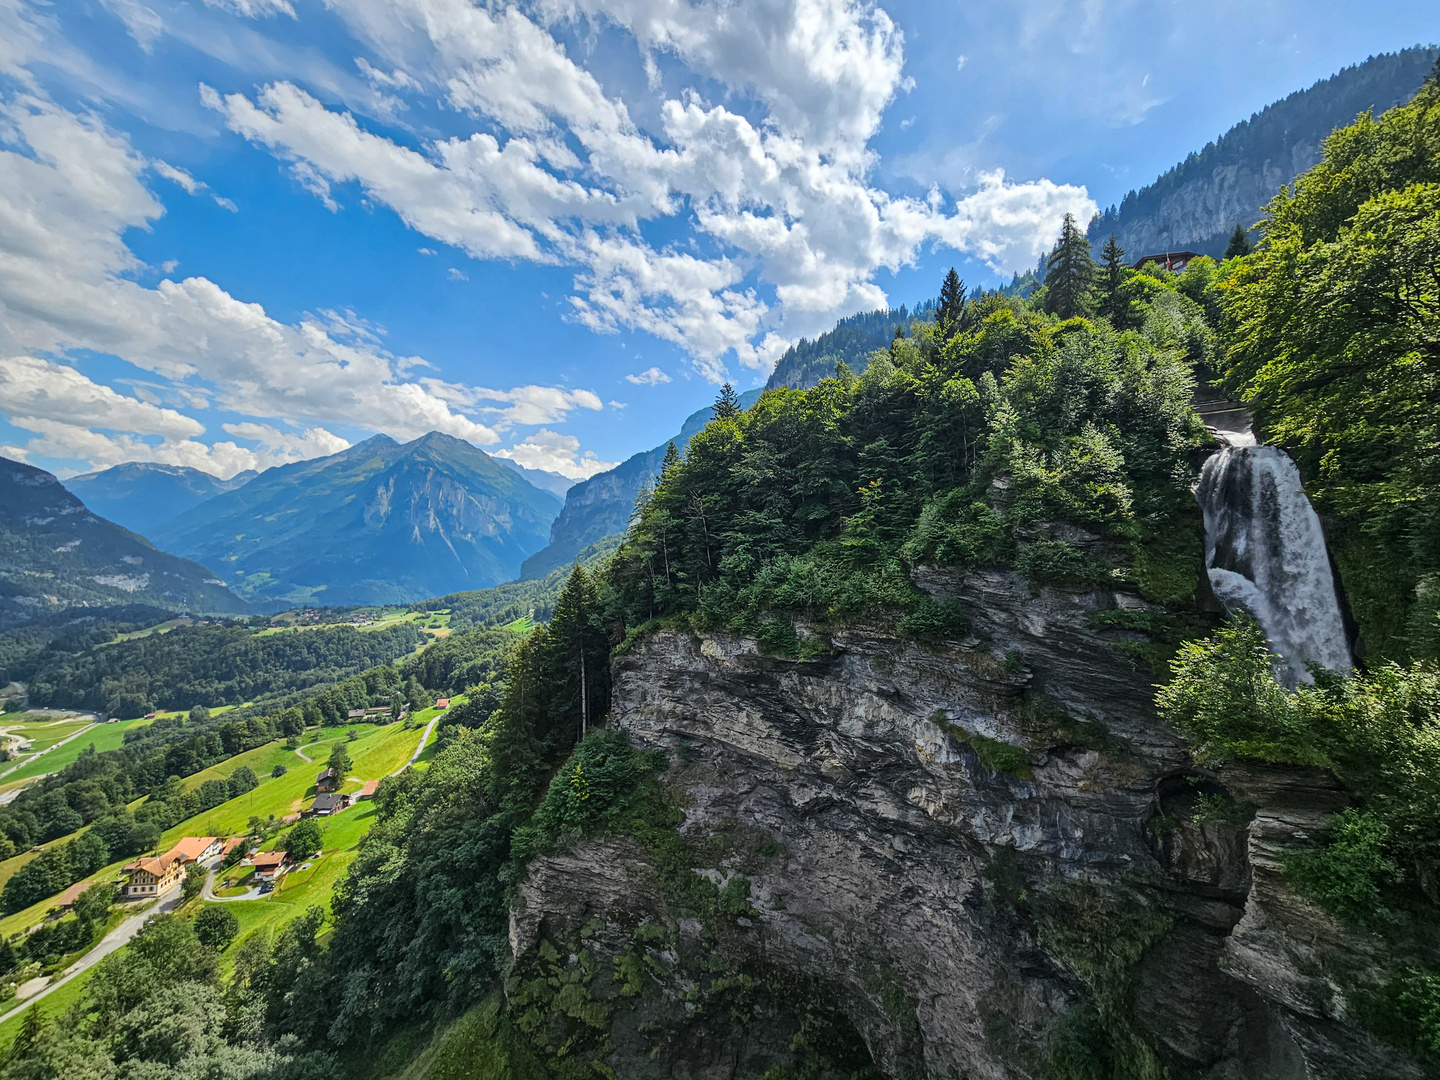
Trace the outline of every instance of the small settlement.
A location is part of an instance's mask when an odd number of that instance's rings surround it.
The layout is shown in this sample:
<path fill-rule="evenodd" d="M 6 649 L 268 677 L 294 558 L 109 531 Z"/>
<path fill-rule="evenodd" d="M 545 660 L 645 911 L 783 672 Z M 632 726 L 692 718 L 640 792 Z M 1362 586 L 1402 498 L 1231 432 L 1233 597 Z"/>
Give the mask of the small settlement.
<path fill-rule="evenodd" d="M 221 854 L 225 844 L 219 837 L 184 837 L 163 855 L 139 858 L 121 868 L 127 879 L 120 892 L 121 899 L 153 898 L 166 892 L 182 878 L 188 865 Z"/>

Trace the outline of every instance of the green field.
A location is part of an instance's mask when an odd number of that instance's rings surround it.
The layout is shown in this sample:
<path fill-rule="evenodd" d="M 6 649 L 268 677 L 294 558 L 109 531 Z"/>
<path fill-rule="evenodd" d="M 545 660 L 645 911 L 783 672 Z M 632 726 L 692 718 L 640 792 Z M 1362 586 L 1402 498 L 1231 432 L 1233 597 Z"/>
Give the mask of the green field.
<path fill-rule="evenodd" d="M 152 721 L 144 720 L 133 720 L 95 725 L 93 729 L 56 750 L 28 761 L 20 768 L 6 777 L 7 781 L 27 779 L 57 771 L 77 760 L 92 744 L 97 752 L 118 749 L 123 745 L 125 732 L 146 726 Z"/>
<path fill-rule="evenodd" d="M 184 785 L 186 790 L 196 789 L 209 779 L 227 779 L 234 770 L 243 764 L 249 766 L 262 781 L 268 778 L 276 765 L 282 765 L 288 770 L 309 768 L 306 763 L 280 741 L 274 741 L 235 756 L 185 778 Z"/>
<path fill-rule="evenodd" d="M 176 825 L 162 835 L 159 847 L 163 852 L 184 836 L 234 836 L 246 833 L 251 816 L 280 818 L 301 809 L 307 799 L 314 796 L 314 776 L 323 766 L 323 760 L 311 766 L 276 742 L 236 756 L 188 779 L 228 776 L 238 764 L 267 760 L 271 754 L 288 755 L 287 774 L 276 779 L 256 768 L 260 781 L 258 788 Z M 385 726 L 356 725 L 367 732 L 349 745 L 354 775 L 366 779 L 379 779 L 402 765 L 414 750 L 424 729 L 405 730 L 399 723 Z M 7 937 L 39 923 L 51 907 L 48 899 L 0 920 L 0 936 Z M 358 834 L 351 836 L 356 819 L 371 820 L 370 807 L 362 805 L 326 821 L 324 828 L 337 827 L 336 842 L 350 848 L 358 840 Z M 36 856 L 31 851 L 0 863 L 0 887 L 21 866 Z M 87 881 L 116 880 L 126 860 L 118 860 L 89 877 Z M 327 757 L 330 744 L 345 737 L 345 728 L 323 729 L 334 736 L 311 745 L 322 746 Z M 353 854 L 337 853 L 337 877 Z M 72 834 L 51 843 L 65 843 L 77 834 Z M 237 903 L 237 908 L 264 901 Z M 346 784 L 352 791 L 360 785 Z"/>
<path fill-rule="evenodd" d="M 256 930 L 271 934 L 311 906 L 317 905 L 329 912 L 330 898 L 334 888 L 358 853 L 358 845 L 375 821 L 376 809 L 372 803 L 362 803 L 322 822 L 323 850 L 321 857 L 311 861 L 309 869 L 292 871 L 284 877 L 280 886 L 274 893 L 260 899 L 230 902 L 225 906 L 240 920 L 240 933 L 222 955 L 222 964 L 228 967 L 239 944 Z"/>
<path fill-rule="evenodd" d="M 327 622 L 299 623 L 294 621 L 294 616 L 286 613 L 275 616 L 270 627 L 257 633 L 258 637 L 320 629 L 332 629 L 355 625 L 350 615 L 362 615 L 371 620 L 365 625 L 356 627 L 362 632 L 371 632 L 404 623 L 414 623 L 419 628 L 436 637 L 448 636 L 451 613 L 447 610 L 435 612 L 413 612 L 405 608 L 385 608 L 381 609 L 362 609 L 349 613 L 346 617 Z"/>
<path fill-rule="evenodd" d="M 9 733 L 32 740 L 32 750 L 19 755 L 10 763 L 6 763 L 0 771 L 14 766 L 15 762 L 27 760 L 64 739 L 86 728 L 92 721 L 87 718 L 71 718 L 41 721 L 22 721 L 19 714 L 14 722 L 0 724 L 0 728 Z"/>

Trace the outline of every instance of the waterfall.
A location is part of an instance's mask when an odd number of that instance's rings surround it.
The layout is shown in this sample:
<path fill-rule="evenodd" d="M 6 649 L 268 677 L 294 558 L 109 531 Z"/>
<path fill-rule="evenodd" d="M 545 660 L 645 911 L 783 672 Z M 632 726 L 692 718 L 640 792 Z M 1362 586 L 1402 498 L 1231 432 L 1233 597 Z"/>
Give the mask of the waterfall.
<path fill-rule="evenodd" d="M 1206 460 L 1194 493 L 1203 511 L 1206 534 L 1206 567 L 1213 590 L 1229 614 L 1245 613 L 1253 617 L 1267 636 L 1272 652 L 1279 655 L 1275 676 L 1289 687 L 1312 680 L 1305 663 L 1309 661 L 1348 675 L 1352 660 L 1321 523 L 1304 491 L 1297 465 L 1277 447 L 1257 445 L 1249 434 L 1219 433 L 1229 443 Z"/>

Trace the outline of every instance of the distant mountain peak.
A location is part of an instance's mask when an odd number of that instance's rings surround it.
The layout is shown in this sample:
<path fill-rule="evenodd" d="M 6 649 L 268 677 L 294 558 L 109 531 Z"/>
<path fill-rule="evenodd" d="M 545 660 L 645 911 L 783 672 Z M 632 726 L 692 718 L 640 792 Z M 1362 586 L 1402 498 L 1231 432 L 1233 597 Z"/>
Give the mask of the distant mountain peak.
<path fill-rule="evenodd" d="M 438 431 L 401 444 L 381 434 L 340 452 L 265 473 L 238 490 L 203 503 L 177 518 L 162 538 L 170 549 L 225 568 L 239 593 L 269 607 L 300 603 L 403 603 L 464 589 L 480 588 L 514 579 L 524 558 L 542 547 L 561 502 L 467 441 Z"/>

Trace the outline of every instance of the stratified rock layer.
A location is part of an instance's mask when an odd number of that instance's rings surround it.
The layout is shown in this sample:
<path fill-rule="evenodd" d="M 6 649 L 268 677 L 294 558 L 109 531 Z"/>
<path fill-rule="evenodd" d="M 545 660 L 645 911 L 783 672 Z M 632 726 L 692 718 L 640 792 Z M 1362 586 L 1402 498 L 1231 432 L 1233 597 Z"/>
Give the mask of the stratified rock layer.
<path fill-rule="evenodd" d="M 957 599 L 972 617 L 973 639 L 930 649 L 863 627 L 835 634 L 822 654 L 798 662 L 760 655 L 753 640 L 719 634 L 655 633 L 615 662 L 612 719 L 640 746 L 663 749 L 672 763 L 664 779 L 686 816 L 680 832 L 717 858 L 705 872 L 722 885 L 741 872 L 749 879 L 749 910 L 718 930 L 670 914 L 644 848 L 627 838 L 595 838 L 533 862 L 512 922 L 512 945 L 522 962 L 540 940 L 618 957 L 642 923 L 672 927 L 672 946 L 652 952 L 650 989 L 618 1007 L 610 1064 L 619 1076 L 740 1076 L 786 1059 L 784 1004 L 748 1015 L 698 1015 L 684 954 L 708 951 L 818 985 L 858 1033 L 875 1064 L 889 1077 L 1039 1077 L 1060 1031 L 1088 1015 L 1174 1077 L 1274 1080 L 1425 1075 L 1363 1033 L 1334 973 L 1365 970 L 1366 948 L 1285 887 L 1278 861 L 1344 803 L 1344 793 L 1324 774 L 1291 770 L 1196 770 L 1181 740 L 1155 717 L 1149 675 L 1130 661 L 1116 634 L 1087 628 L 1099 610 L 1144 605 L 1133 595 L 1030 590 L 1011 574 L 981 571 L 960 579 L 933 572 L 917 579 L 927 591 Z M 1199 796 L 1222 795 L 1258 808 L 1249 824 L 1202 825 L 1192 820 Z"/>

